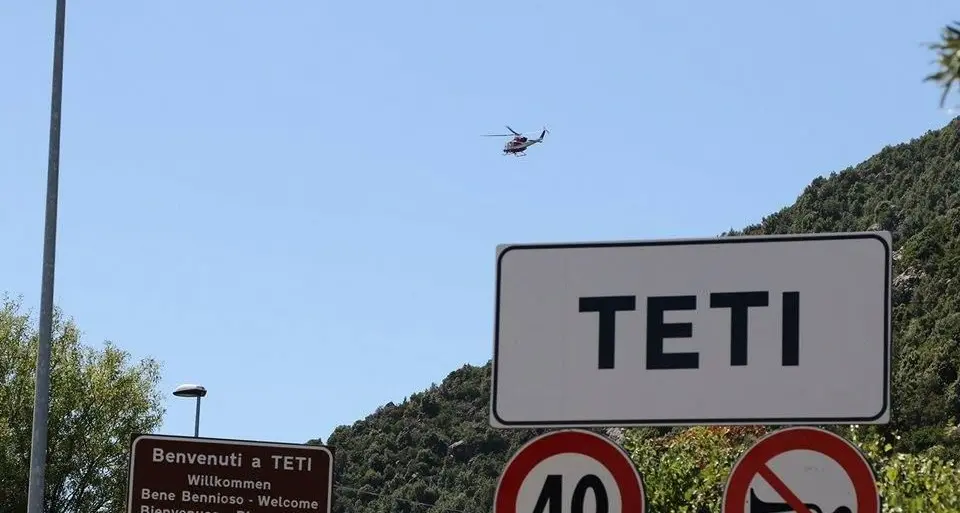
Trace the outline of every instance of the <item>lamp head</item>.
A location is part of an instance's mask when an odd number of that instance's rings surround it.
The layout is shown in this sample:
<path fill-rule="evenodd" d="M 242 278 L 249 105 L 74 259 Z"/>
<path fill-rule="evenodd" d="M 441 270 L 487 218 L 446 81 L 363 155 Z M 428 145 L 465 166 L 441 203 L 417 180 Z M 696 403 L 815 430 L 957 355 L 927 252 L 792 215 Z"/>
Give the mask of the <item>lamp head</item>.
<path fill-rule="evenodd" d="M 174 396 L 181 397 L 191 397 L 189 398 L 203 397 L 207 394 L 207 390 L 203 386 L 194 384 L 185 384 L 177 387 L 173 393 Z"/>

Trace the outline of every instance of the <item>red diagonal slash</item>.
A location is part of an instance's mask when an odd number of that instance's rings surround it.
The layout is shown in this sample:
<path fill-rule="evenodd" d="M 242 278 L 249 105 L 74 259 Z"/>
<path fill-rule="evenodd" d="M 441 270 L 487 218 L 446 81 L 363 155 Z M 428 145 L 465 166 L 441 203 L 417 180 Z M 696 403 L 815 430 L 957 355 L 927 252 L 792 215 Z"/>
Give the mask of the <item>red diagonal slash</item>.
<path fill-rule="evenodd" d="M 760 467 L 758 473 L 791 508 L 797 513 L 812 513 L 806 506 L 766 464 Z"/>

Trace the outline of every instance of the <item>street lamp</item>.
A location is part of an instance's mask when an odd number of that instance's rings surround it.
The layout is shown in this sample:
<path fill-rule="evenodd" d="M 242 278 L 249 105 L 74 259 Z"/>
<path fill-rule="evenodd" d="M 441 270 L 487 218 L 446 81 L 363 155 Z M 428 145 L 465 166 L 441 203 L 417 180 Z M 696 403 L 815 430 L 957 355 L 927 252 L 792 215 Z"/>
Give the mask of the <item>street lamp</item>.
<path fill-rule="evenodd" d="M 53 68 L 45 210 L 40 303 L 34 403 L 30 457 L 30 465 L 26 512 L 31 513 L 42 513 L 44 506 L 44 494 L 46 478 L 50 400 L 50 384 L 51 350 L 53 334 L 55 263 L 58 202 L 59 191 L 61 114 L 63 76 L 66 0 L 57 0 L 55 18 Z"/>
<path fill-rule="evenodd" d="M 196 397 L 196 407 L 195 422 L 194 437 L 199 437 L 200 408 L 201 398 L 205 396 L 207 392 L 203 386 L 194 384 L 184 384 L 177 387 L 173 393 L 174 396 L 181 397 Z"/>

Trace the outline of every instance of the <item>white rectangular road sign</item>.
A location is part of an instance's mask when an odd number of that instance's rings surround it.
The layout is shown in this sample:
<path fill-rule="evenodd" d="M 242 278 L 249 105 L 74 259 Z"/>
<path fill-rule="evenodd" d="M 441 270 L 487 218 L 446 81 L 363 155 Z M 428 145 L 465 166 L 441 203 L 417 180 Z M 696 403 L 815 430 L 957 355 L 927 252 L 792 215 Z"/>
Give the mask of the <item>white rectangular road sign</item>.
<path fill-rule="evenodd" d="M 638 242 L 500 246 L 497 259 L 497 292 L 490 425 L 501 428 L 719 424 L 880 424 L 889 422 L 891 326 L 891 240 L 889 232 L 739 237 Z"/>

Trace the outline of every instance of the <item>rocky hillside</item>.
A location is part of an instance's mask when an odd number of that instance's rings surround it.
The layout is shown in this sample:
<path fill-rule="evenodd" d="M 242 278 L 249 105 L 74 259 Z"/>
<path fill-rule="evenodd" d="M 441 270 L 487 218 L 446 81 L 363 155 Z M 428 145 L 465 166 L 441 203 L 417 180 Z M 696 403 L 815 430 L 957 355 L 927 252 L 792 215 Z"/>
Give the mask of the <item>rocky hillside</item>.
<path fill-rule="evenodd" d="M 960 445 L 949 429 L 958 422 L 960 400 L 960 208 L 960 123 L 956 122 L 904 144 L 889 147 L 855 167 L 813 180 L 793 205 L 763 219 L 761 223 L 725 235 L 867 230 L 880 228 L 892 231 L 895 243 L 894 354 L 893 423 L 880 434 L 899 431 L 898 450 L 917 453 L 936 445 L 948 457 L 960 456 Z M 335 508 L 337 513 L 424 511 L 424 505 L 434 505 L 431 511 L 449 510 L 472 513 L 489 513 L 496 480 L 508 456 L 537 431 L 494 431 L 487 426 L 489 365 L 482 367 L 466 366 L 450 374 L 440 385 L 413 395 L 400 405 L 390 403 L 352 426 L 341 426 L 325 441 L 337 449 L 336 479 L 338 483 Z M 665 431 L 649 429 L 634 432 L 634 436 L 662 435 Z"/>

